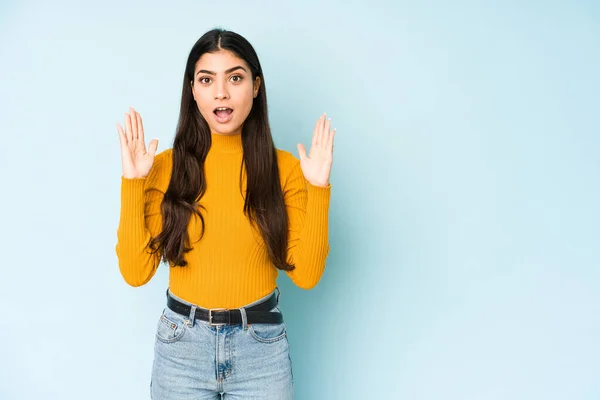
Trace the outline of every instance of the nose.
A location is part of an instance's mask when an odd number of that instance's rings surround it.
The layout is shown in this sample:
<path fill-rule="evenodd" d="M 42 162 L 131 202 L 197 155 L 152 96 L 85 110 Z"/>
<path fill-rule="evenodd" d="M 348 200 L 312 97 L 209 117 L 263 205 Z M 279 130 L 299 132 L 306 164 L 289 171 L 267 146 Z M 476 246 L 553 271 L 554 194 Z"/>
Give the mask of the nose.
<path fill-rule="evenodd" d="M 215 86 L 217 90 L 216 91 L 215 98 L 216 100 L 220 100 L 229 98 L 225 83 L 221 82 L 222 83 L 218 83 Z"/>

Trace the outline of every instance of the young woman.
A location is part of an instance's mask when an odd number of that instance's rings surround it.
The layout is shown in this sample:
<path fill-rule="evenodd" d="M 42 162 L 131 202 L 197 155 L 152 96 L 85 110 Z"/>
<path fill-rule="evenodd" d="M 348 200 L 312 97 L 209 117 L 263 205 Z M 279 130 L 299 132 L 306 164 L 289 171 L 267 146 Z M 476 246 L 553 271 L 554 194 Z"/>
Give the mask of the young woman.
<path fill-rule="evenodd" d="M 282 269 L 296 285 L 305 289 L 314 288 L 323 274 L 328 253 L 328 216 L 334 131 L 325 113 L 316 121 L 309 153 L 298 143 L 299 160 L 289 152 L 274 147 L 268 120 L 265 80 L 257 54 L 249 42 L 234 32 L 217 29 L 205 33 L 191 49 L 185 69 L 179 120 L 172 148 L 156 154 L 158 140 L 151 140 L 146 151 L 141 115 L 133 109 L 126 113 L 124 128 L 117 124 L 122 154 L 121 207 L 116 249 L 121 274 L 129 285 L 139 286 L 149 282 L 162 260 L 170 266 L 167 304 L 158 321 L 150 386 L 153 399 L 248 399 L 293 399 L 293 375 L 285 324 L 278 304 L 279 296 L 276 279 Z"/>

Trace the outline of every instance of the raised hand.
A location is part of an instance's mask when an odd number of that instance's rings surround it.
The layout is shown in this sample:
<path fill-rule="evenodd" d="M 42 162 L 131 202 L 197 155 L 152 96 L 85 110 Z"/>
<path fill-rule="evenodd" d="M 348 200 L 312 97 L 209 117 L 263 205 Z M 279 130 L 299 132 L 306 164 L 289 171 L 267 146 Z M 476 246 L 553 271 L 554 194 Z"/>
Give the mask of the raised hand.
<path fill-rule="evenodd" d="M 158 145 L 158 140 L 154 139 L 150 141 L 147 152 L 145 146 L 144 133 L 141 116 L 131 107 L 129 113 L 125 113 L 125 131 L 117 122 L 117 129 L 119 134 L 122 160 L 123 177 L 129 179 L 146 177 L 152 166 Z"/>
<path fill-rule="evenodd" d="M 336 130 L 330 130 L 330 119 L 326 118 L 325 112 L 317 121 L 314 129 L 310 151 L 307 156 L 304 144 L 298 143 L 297 146 L 300 158 L 300 162 L 303 173 L 307 181 L 314 186 L 318 186 L 325 187 L 329 185 L 330 176 L 333 159 L 333 143 Z"/>

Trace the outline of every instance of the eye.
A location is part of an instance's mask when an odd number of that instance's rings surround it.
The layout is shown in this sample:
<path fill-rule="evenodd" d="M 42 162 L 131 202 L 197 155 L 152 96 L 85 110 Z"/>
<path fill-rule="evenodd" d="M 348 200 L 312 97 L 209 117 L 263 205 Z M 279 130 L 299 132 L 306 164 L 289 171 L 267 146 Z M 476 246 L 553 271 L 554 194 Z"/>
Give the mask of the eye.
<path fill-rule="evenodd" d="M 229 79 L 239 78 L 236 80 L 233 81 L 235 82 L 241 82 L 243 79 L 244 78 L 240 75 L 234 75 Z"/>
<path fill-rule="evenodd" d="M 199 82 L 203 84 L 206 83 L 210 83 L 207 81 L 203 81 L 206 80 L 210 80 L 210 78 L 208 77 L 201 77 L 199 80 Z"/>

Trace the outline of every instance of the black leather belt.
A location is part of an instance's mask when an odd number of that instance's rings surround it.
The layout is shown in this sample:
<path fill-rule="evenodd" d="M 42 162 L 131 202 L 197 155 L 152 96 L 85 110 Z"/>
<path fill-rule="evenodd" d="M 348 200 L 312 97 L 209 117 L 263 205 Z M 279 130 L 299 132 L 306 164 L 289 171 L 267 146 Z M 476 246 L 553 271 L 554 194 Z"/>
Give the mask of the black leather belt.
<path fill-rule="evenodd" d="M 279 323 L 283 322 L 283 318 L 282 313 L 275 311 L 270 311 L 278 305 L 278 294 L 273 293 L 269 298 L 259 303 L 246 308 L 247 324 L 258 323 Z M 195 311 L 195 319 L 206 321 L 213 325 L 234 325 L 242 323 L 241 313 L 239 309 L 230 309 L 218 308 L 208 309 L 197 307 Z M 191 310 L 191 306 L 180 302 L 169 295 L 168 289 L 167 292 L 167 305 L 171 310 L 189 318 Z"/>

